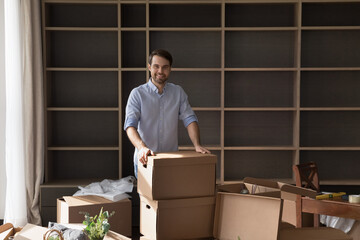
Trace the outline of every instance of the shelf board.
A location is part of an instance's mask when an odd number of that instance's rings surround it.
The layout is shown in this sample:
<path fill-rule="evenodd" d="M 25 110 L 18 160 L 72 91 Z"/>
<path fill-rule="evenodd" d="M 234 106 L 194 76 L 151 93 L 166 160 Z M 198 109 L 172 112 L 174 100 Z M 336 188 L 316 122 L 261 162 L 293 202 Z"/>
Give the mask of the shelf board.
<path fill-rule="evenodd" d="M 221 147 L 220 146 L 210 145 L 203 145 L 203 147 L 207 148 L 209 150 L 221 150 Z M 179 146 L 179 150 L 185 151 L 188 150 L 195 150 L 194 146 Z"/>
<path fill-rule="evenodd" d="M 198 72 L 203 71 L 207 72 L 210 71 L 220 71 L 223 69 L 219 68 L 171 68 L 171 71 L 200 71 Z"/>
<path fill-rule="evenodd" d="M 154 3 L 171 4 L 205 4 L 220 3 L 223 1 L 219 0 L 209 0 L 205 1 L 197 0 L 150 0 L 147 2 L 156 4 Z"/>
<path fill-rule="evenodd" d="M 194 31 L 199 32 L 199 31 L 201 32 L 206 31 L 204 32 L 211 31 L 221 32 L 223 28 L 219 27 L 149 27 L 149 31 L 172 31 L 170 32 L 177 31 L 184 31 L 189 32 Z"/>
<path fill-rule="evenodd" d="M 360 67 L 302 67 L 301 66 L 300 71 L 360 71 Z"/>
<path fill-rule="evenodd" d="M 235 107 L 229 108 L 225 107 L 224 110 L 225 111 L 295 111 L 298 110 L 294 107 Z"/>
<path fill-rule="evenodd" d="M 360 30 L 360 26 L 303 26 L 302 25 L 301 30 L 311 30 L 309 31 L 316 30 Z"/>
<path fill-rule="evenodd" d="M 332 147 L 326 146 L 320 147 L 322 146 L 317 146 L 319 147 L 300 147 L 299 150 L 316 151 L 360 151 L 360 146 L 336 146 Z"/>
<path fill-rule="evenodd" d="M 145 27 L 122 27 L 121 26 L 120 31 L 145 31 L 148 29 Z"/>
<path fill-rule="evenodd" d="M 70 0 L 72 1 L 66 0 L 44 0 L 44 3 L 71 3 L 69 4 L 77 3 L 81 3 L 92 4 L 90 3 L 99 4 L 117 4 L 118 2 L 118 0 Z"/>
<path fill-rule="evenodd" d="M 262 150 L 260 151 L 265 150 L 294 150 L 298 149 L 294 146 L 228 146 L 223 148 L 225 149 L 223 150 Z"/>
<path fill-rule="evenodd" d="M 120 69 L 118 68 L 79 68 L 61 67 L 47 67 L 46 66 L 45 71 L 117 71 Z"/>
<path fill-rule="evenodd" d="M 360 111 L 360 107 L 300 107 L 300 111 Z"/>
<path fill-rule="evenodd" d="M 116 27 L 45 27 L 45 31 L 113 31 L 117 32 L 119 29 Z"/>
<path fill-rule="evenodd" d="M 298 69 L 294 67 L 295 68 L 255 68 L 257 67 L 251 68 L 226 68 L 225 66 L 224 71 L 297 71 Z"/>
<path fill-rule="evenodd" d="M 119 108 L 117 107 L 49 107 L 48 106 L 47 111 L 108 111 L 112 112 L 115 111 L 119 111 Z"/>
<path fill-rule="evenodd" d="M 118 146 L 50 146 L 46 148 L 48 149 L 46 150 L 53 151 L 117 151 L 121 148 Z"/>
<path fill-rule="evenodd" d="M 221 107 L 193 107 L 191 108 L 195 111 L 221 111 Z"/>
<path fill-rule="evenodd" d="M 227 31 L 297 31 L 298 29 L 298 27 L 225 27 L 224 30 Z"/>

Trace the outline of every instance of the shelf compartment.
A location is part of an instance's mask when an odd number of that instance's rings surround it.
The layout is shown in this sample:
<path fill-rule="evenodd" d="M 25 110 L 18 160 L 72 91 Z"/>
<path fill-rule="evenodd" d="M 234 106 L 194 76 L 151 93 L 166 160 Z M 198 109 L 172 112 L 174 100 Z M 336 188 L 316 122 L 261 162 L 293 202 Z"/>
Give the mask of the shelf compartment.
<path fill-rule="evenodd" d="M 234 181 L 243 180 L 243 178 L 248 177 L 265 178 L 276 179 L 280 178 L 287 179 L 292 178 L 292 170 L 294 151 L 225 151 L 224 156 L 224 181 Z"/>
<path fill-rule="evenodd" d="M 46 32 L 47 38 L 47 67 L 72 67 L 74 68 L 79 67 L 118 68 L 118 32 L 100 31 L 49 31 Z"/>
<path fill-rule="evenodd" d="M 182 87 L 188 96 L 189 103 L 193 107 L 220 107 L 221 95 L 221 72 L 188 72 L 172 71 L 170 76 L 169 81 Z"/>
<path fill-rule="evenodd" d="M 152 31 L 150 34 L 150 51 L 160 48 L 167 49 L 172 55 L 174 60 L 173 63 L 173 67 L 178 68 L 217 68 L 221 67 L 221 31 L 217 32 L 208 32 L 204 31 L 200 32 L 191 32 L 171 31 L 167 32 L 159 31 Z"/>
<path fill-rule="evenodd" d="M 228 27 L 286 27 L 295 26 L 295 3 L 289 4 L 235 4 L 229 3 L 225 5 L 225 26 Z"/>
<path fill-rule="evenodd" d="M 118 132 L 119 124 L 118 113 L 117 111 L 111 112 L 104 111 L 96 112 L 93 111 L 89 112 L 83 111 L 79 112 L 65 111 L 53 111 L 47 113 L 48 123 L 48 146 L 56 147 L 57 146 L 71 146 L 75 147 L 86 146 L 95 146 L 99 147 L 104 146 L 111 146 L 118 145 L 119 141 Z"/>
<path fill-rule="evenodd" d="M 80 72 L 76 71 L 73 72 L 69 71 L 53 71 L 51 72 L 47 72 L 47 106 L 50 107 L 112 107 L 118 107 L 118 72 L 91 72 L 91 73 L 83 71 Z"/>
<path fill-rule="evenodd" d="M 49 168 L 48 168 L 50 180 L 49 181 L 53 180 L 82 179 L 118 179 L 119 177 L 118 168 L 119 170 L 119 156 L 118 151 L 52 151 L 48 153 Z"/>
<path fill-rule="evenodd" d="M 360 14 L 359 16 L 360 9 L 360 2 L 344 2 L 340 3 L 302 3 L 302 26 L 360 26 Z"/>
<path fill-rule="evenodd" d="M 347 180 L 348 181 L 354 180 L 358 181 L 359 177 L 360 161 L 360 151 L 300 151 L 300 163 L 303 163 L 312 161 L 317 164 L 321 182 L 334 180 L 343 181 Z"/>
<path fill-rule="evenodd" d="M 360 146 L 360 138 L 358 137 L 360 134 L 360 112 L 356 111 L 302 111 L 300 114 L 300 146 L 303 147 L 351 147 Z"/>
<path fill-rule="evenodd" d="M 150 22 L 150 27 L 221 27 L 221 4 L 150 4 L 149 8 Z"/>
<path fill-rule="evenodd" d="M 195 113 L 199 121 L 199 125 L 201 138 L 201 144 L 205 146 L 206 145 L 220 145 L 220 127 L 221 113 L 216 111 L 196 111 Z M 189 137 L 186 129 L 184 126 L 182 121 L 179 121 L 178 128 L 178 133 L 179 145 L 193 145 Z"/>
<path fill-rule="evenodd" d="M 271 68 L 278 67 L 289 68 L 294 67 L 295 57 L 295 31 L 239 31 L 241 32 L 233 31 L 225 32 L 225 67 L 230 68 Z"/>
<path fill-rule="evenodd" d="M 301 99 L 300 101 L 301 107 L 360 107 L 360 96 L 358 93 L 358 89 L 360 89 L 360 71 L 307 71 L 305 72 L 301 72 L 300 90 L 301 94 Z"/>
<path fill-rule="evenodd" d="M 124 27 L 146 27 L 146 5 L 144 4 L 122 4 L 121 7 L 121 26 Z"/>
<path fill-rule="evenodd" d="M 294 102 L 295 88 L 294 84 L 296 76 L 294 72 L 237 72 L 234 71 L 230 72 L 225 72 L 225 107 L 229 108 L 234 107 L 294 107 Z"/>
<path fill-rule="evenodd" d="M 146 72 L 144 71 L 122 71 L 121 74 L 122 74 L 121 79 L 122 85 L 121 89 L 122 103 L 123 121 L 125 118 L 125 110 L 130 92 L 135 88 L 141 85 L 146 83 Z"/>
<path fill-rule="evenodd" d="M 294 112 L 280 111 L 269 112 L 271 111 L 248 112 L 244 111 L 240 112 L 230 111 L 232 112 L 225 112 L 224 135 L 224 142 L 225 146 L 293 146 L 293 132 Z"/>
<path fill-rule="evenodd" d="M 118 27 L 117 8 L 117 4 L 95 4 L 57 3 L 45 3 L 46 19 L 45 23 L 46 27 Z"/>
<path fill-rule="evenodd" d="M 121 53 L 122 61 L 122 67 L 126 68 L 129 67 L 146 67 L 147 65 L 146 48 L 146 32 L 144 31 L 124 31 L 120 34 L 122 34 L 122 40 L 121 38 L 122 46 L 122 55 Z"/>
<path fill-rule="evenodd" d="M 360 38 L 360 31 L 356 30 L 328 30 L 330 31 L 324 30 L 315 31 L 309 30 L 311 31 L 302 31 L 302 36 L 301 43 L 302 41 L 301 54 L 301 66 L 304 67 L 360 67 L 360 50 L 359 46 Z"/>

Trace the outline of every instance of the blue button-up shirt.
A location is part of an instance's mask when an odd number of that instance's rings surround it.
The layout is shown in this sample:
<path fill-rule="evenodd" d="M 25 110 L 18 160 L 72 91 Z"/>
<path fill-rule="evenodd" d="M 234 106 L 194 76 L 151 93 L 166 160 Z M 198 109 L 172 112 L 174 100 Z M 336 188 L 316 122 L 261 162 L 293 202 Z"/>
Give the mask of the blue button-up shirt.
<path fill-rule="evenodd" d="M 159 94 L 157 87 L 150 80 L 146 83 L 132 90 L 129 96 L 126 108 L 126 113 L 124 127 L 124 131 L 129 127 L 135 127 L 137 130 L 143 142 L 154 152 L 161 152 L 178 151 L 178 121 L 179 119 L 183 121 L 185 128 L 191 123 L 198 120 L 189 103 L 187 95 L 180 86 L 167 82 L 164 88 L 162 94 Z M 137 155 L 138 149 L 135 149 L 134 158 L 135 175 L 137 176 Z"/>

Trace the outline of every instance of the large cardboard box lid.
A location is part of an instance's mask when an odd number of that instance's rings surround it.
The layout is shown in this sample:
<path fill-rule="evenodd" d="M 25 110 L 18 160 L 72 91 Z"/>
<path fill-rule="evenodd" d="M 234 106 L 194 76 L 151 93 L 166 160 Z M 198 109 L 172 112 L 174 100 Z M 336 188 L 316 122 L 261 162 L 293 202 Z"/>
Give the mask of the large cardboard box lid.
<path fill-rule="evenodd" d="M 174 152 L 158 153 L 154 156 L 149 156 L 147 165 L 154 166 L 164 166 L 185 165 L 190 165 L 197 164 L 195 165 L 203 164 L 207 164 L 211 163 L 216 164 L 217 160 L 217 156 L 213 154 L 204 154 L 193 151 L 177 151 L 179 152 Z"/>
<path fill-rule="evenodd" d="M 245 194 L 225 193 L 221 192 L 217 194 L 214 226 L 214 237 L 221 240 L 224 239 L 239 239 L 260 240 L 277 240 L 279 226 L 282 203 L 281 198 L 274 198 L 263 196 Z"/>

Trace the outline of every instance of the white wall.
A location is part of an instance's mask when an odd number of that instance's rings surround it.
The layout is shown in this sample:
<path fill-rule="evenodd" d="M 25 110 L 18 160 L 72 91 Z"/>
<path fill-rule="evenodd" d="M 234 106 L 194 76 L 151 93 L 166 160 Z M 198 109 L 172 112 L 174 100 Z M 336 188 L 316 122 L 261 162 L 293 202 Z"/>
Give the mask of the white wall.
<path fill-rule="evenodd" d="M 4 54 L 5 56 L 4 47 L 5 43 L 4 42 L 4 0 L 0 0 L 0 219 L 4 219 L 5 203 L 5 189 L 6 185 L 5 172 L 5 67 Z"/>

